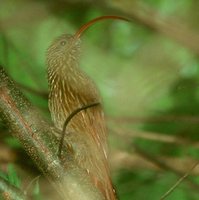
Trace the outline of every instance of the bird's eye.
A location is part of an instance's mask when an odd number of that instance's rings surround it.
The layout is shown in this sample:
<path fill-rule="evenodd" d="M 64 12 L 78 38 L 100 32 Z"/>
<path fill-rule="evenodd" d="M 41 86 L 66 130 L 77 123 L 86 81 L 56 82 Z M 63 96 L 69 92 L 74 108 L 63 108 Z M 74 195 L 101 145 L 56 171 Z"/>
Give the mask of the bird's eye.
<path fill-rule="evenodd" d="M 66 41 L 64 40 L 59 43 L 63 46 L 67 45 L 66 44 Z"/>

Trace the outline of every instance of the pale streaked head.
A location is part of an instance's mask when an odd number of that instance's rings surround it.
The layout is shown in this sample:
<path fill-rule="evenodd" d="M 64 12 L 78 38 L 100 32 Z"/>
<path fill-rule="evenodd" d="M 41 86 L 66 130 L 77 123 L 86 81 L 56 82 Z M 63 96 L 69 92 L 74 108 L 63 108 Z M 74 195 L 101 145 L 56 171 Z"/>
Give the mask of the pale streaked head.
<path fill-rule="evenodd" d="M 58 65 L 62 64 L 59 62 L 64 62 L 64 63 L 72 61 L 78 58 L 80 53 L 80 39 L 74 38 L 74 36 L 69 34 L 64 34 L 59 37 L 55 39 L 49 47 L 47 51 L 47 61 L 48 67 L 53 66 L 57 63 L 57 67 L 62 67 Z"/>

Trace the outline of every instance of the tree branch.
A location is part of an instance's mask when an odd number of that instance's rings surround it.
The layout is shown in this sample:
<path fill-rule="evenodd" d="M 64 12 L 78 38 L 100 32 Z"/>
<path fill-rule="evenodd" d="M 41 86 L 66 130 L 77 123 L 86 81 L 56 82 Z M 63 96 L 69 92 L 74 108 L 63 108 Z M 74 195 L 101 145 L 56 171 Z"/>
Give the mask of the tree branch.
<path fill-rule="evenodd" d="M 14 84 L 8 77 L 3 69 L 4 68 L 0 68 L 0 112 L 2 115 L 4 120 L 8 125 L 14 136 L 19 139 L 23 146 L 25 150 L 32 159 L 37 166 L 40 171 L 47 177 L 50 182 L 60 194 L 60 199 L 64 199 L 77 200 L 81 199 L 84 200 L 102 200 L 104 199 L 99 191 L 94 187 L 89 178 L 85 170 L 79 168 L 76 162 L 74 155 L 66 147 L 64 152 L 65 160 L 61 162 L 60 161 L 57 155 L 58 145 L 58 140 L 54 133 L 55 131 L 41 116 L 37 110 L 31 105 Z"/>

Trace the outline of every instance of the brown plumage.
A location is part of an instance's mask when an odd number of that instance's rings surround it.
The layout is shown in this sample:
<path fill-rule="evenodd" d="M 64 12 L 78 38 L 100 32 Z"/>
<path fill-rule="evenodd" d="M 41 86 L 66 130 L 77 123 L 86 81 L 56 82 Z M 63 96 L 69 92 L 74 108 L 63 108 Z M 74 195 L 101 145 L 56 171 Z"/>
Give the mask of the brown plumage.
<path fill-rule="evenodd" d="M 79 68 L 80 41 L 79 36 L 87 27 L 99 20 L 108 18 L 123 19 L 123 18 L 112 16 L 106 16 L 91 21 L 90 23 L 80 29 L 74 36 L 72 35 L 65 34 L 55 40 L 48 49 L 47 54 L 48 76 L 50 94 L 49 95 L 49 107 L 54 124 L 58 129 L 62 130 L 65 121 L 67 117 L 71 113 L 78 108 L 97 102 L 101 102 L 100 96 L 96 86 L 92 80 Z M 116 200 L 110 177 L 109 168 L 107 158 L 107 140 L 104 116 L 104 114 L 101 106 L 96 106 L 80 112 L 75 116 L 73 118 L 67 127 L 67 129 L 70 133 L 67 137 L 72 136 L 71 144 L 76 156 L 76 158 L 80 167 L 86 170 L 94 184 L 102 193 L 107 200 Z"/>

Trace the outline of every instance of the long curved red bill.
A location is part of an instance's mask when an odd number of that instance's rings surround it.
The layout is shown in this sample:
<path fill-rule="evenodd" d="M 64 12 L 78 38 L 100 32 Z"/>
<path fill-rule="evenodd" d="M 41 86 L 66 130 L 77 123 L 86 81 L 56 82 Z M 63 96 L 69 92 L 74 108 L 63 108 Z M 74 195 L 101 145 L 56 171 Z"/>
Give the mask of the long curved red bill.
<path fill-rule="evenodd" d="M 102 20 L 109 19 L 113 19 L 120 20 L 129 21 L 128 19 L 120 16 L 100 16 L 102 17 L 98 17 L 92 20 L 85 24 L 81 27 L 80 28 L 76 33 L 74 37 L 77 38 L 79 38 L 84 31 L 92 25 L 97 22 Z"/>

